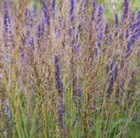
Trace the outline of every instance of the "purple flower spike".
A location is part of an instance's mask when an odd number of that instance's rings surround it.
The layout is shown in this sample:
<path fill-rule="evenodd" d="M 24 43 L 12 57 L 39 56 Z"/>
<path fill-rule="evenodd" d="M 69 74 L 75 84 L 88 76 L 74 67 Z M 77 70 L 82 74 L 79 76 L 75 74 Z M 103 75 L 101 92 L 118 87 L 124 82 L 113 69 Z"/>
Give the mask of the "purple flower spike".
<path fill-rule="evenodd" d="M 104 11 L 104 9 L 103 5 L 100 5 L 99 8 L 98 12 L 99 16 L 102 16 Z"/>
<path fill-rule="evenodd" d="M 134 42 L 140 37 L 140 27 L 137 32 L 135 32 L 131 39 L 132 39 L 133 43 Z"/>
<path fill-rule="evenodd" d="M 123 0 L 122 11 L 122 20 L 126 19 L 128 15 L 129 7 L 129 1 L 127 0 Z"/>
<path fill-rule="evenodd" d="M 138 33 L 134 33 L 128 42 L 127 47 L 126 53 L 129 52 L 131 52 L 134 46 L 134 44 L 137 39 L 140 35 L 139 33 L 137 34 Z"/>
<path fill-rule="evenodd" d="M 95 15 L 97 7 L 97 3 L 93 2 L 92 5 L 93 7 L 91 19 L 93 21 L 95 19 Z"/>
<path fill-rule="evenodd" d="M 136 33 L 137 31 L 140 27 L 140 21 L 138 20 L 137 22 L 133 24 L 133 29 Z"/>
<path fill-rule="evenodd" d="M 62 17 L 61 22 L 62 20 L 61 25 L 62 29 L 65 29 L 66 27 L 66 21 L 64 17 Z"/>
<path fill-rule="evenodd" d="M 113 90 L 114 84 L 117 78 L 118 68 L 118 62 L 114 63 L 113 62 L 111 69 L 112 67 L 110 74 L 109 73 L 110 78 L 107 90 L 108 95 L 109 94 L 111 94 Z"/>
<path fill-rule="evenodd" d="M 98 6 L 97 17 L 96 16 L 97 20 L 96 21 L 98 25 L 99 23 L 102 19 L 103 17 L 104 9 L 103 5 L 100 5 Z"/>
<path fill-rule="evenodd" d="M 55 28 L 55 38 L 58 39 L 59 39 L 60 35 L 60 29 L 59 28 Z"/>
<path fill-rule="evenodd" d="M 108 93 L 110 97 L 111 92 L 112 94 L 114 83 L 112 75 L 111 78 L 110 78 L 107 90 L 107 95 Z"/>
<path fill-rule="evenodd" d="M 132 22 L 133 23 L 135 19 L 135 14 L 134 10 L 131 10 L 130 15 L 129 13 L 130 18 L 129 16 L 130 22 Z"/>
<path fill-rule="evenodd" d="M 57 55 L 56 54 L 54 63 L 55 67 L 55 72 L 56 86 L 57 91 L 58 89 L 58 94 L 62 96 L 62 92 L 63 86 L 61 78 L 61 66 L 59 62 L 60 62 L 60 55 Z"/>
<path fill-rule="evenodd" d="M 34 38 L 32 36 L 31 39 L 29 43 L 32 47 L 34 44 Z"/>
<path fill-rule="evenodd" d="M 50 20 L 48 7 L 45 1 L 46 0 L 42 0 L 41 2 L 43 7 L 44 17 L 44 21 L 48 26 L 50 24 Z"/>
<path fill-rule="evenodd" d="M 59 102 L 58 113 L 59 111 L 59 126 L 61 126 L 63 121 L 63 117 L 64 113 L 63 104 L 62 102 Z"/>
<path fill-rule="evenodd" d="M 11 23 L 10 22 L 10 16 L 8 12 L 7 13 L 6 11 L 4 20 L 5 30 L 7 30 L 9 28 Z"/>
<path fill-rule="evenodd" d="M 45 32 L 44 27 L 44 23 L 40 24 L 39 23 L 37 33 L 38 37 L 40 37 L 44 35 L 44 30 Z"/>
<path fill-rule="evenodd" d="M 140 35 L 140 20 L 138 20 L 135 24 L 134 22 L 132 29 L 133 27 L 133 34 L 132 38 L 135 42 L 136 38 L 137 40 Z"/>
<path fill-rule="evenodd" d="M 129 36 L 129 30 L 127 28 L 126 33 L 126 38 L 130 37 Z"/>
<path fill-rule="evenodd" d="M 11 25 L 10 16 L 9 9 L 8 5 L 7 0 L 4 0 L 3 6 L 4 16 L 4 26 L 6 33 L 8 31 Z"/>
<path fill-rule="evenodd" d="M 129 13 L 129 18 L 128 16 L 129 23 L 129 27 L 130 29 L 128 30 L 133 31 L 133 25 L 135 21 L 135 13 L 132 9 Z"/>
<path fill-rule="evenodd" d="M 95 61 L 99 56 L 100 52 L 100 50 L 98 45 L 100 44 L 96 44 L 96 47 L 94 49 L 94 57 Z"/>
<path fill-rule="evenodd" d="M 29 45 L 29 49 L 32 50 L 34 49 L 34 38 L 31 36 L 30 31 L 27 31 L 26 36 L 24 38 L 24 45 L 27 44 Z"/>
<path fill-rule="evenodd" d="M 11 16 L 10 12 L 11 13 L 10 11 L 9 2 L 10 1 L 4 0 L 2 9 L 3 11 L 3 19 L 4 23 L 3 21 L 5 31 L 3 35 L 4 37 L 5 44 L 5 48 L 10 47 L 11 47 L 13 43 L 12 42 L 12 35 L 11 20 L 10 14 Z"/>
<path fill-rule="evenodd" d="M 72 29 L 73 28 L 69 29 L 69 36 L 72 37 Z"/>
<path fill-rule="evenodd" d="M 129 40 L 127 47 L 126 53 L 128 53 L 132 51 L 133 47 L 133 41 L 131 40 Z"/>
<path fill-rule="evenodd" d="M 25 14 L 25 24 L 28 26 L 32 27 L 33 25 L 33 21 L 31 13 L 32 12 L 28 9 L 26 9 Z"/>
<path fill-rule="evenodd" d="M 56 9 L 56 0 L 53 0 L 52 5 L 52 9 L 54 13 L 56 11 L 55 7 Z"/>
<path fill-rule="evenodd" d="M 110 33 L 109 37 L 109 41 L 112 42 L 112 35 Z"/>
<path fill-rule="evenodd" d="M 109 32 L 109 25 L 110 24 L 106 23 L 105 28 L 105 32 L 103 33 L 108 34 Z"/>
<path fill-rule="evenodd" d="M 118 26 L 119 22 L 118 17 L 118 15 L 119 14 L 115 13 L 114 18 L 114 23 L 115 27 Z"/>
<path fill-rule="evenodd" d="M 70 14 L 69 12 L 70 18 L 70 22 L 71 24 L 74 18 L 73 12 L 74 10 L 74 0 L 70 0 Z"/>
<path fill-rule="evenodd" d="M 74 7 L 74 0 L 70 0 L 70 17 L 73 13 Z"/>

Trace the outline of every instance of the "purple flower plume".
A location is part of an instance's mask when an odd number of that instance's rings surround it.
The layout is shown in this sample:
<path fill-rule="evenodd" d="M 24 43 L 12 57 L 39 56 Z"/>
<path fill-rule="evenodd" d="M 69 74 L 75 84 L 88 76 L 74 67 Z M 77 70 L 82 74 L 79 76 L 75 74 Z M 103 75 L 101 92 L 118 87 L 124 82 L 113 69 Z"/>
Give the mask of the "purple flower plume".
<path fill-rule="evenodd" d="M 58 94 L 61 95 L 62 95 L 63 83 L 62 85 L 61 74 L 61 67 L 59 61 L 60 63 L 60 55 L 56 55 L 55 58 L 55 64 L 54 62 L 55 66 L 55 73 L 56 87 L 57 91 L 58 89 Z"/>
<path fill-rule="evenodd" d="M 70 0 L 70 17 L 73 13 L 74 9 L 74 0 Z"/>
<path fill-rule="evenodd" d="M 131 52 L 133 47 L 134 43 L 131 38 L 128 42 L 126 53 Z"/>
<path fill-rule="evenodd" d="M 70 22 L 71 24 L 74 18 L 73 12 L 74 10 L 74 0 L 70 0 L 70 10 L 69 14 L 70 18 Z"/>
<path fill-rule="evenodd" d="M 137 22 L 133 24 L 133 33 L 136 39 L 140 36 L 140 20 L 137 21 Z M 134 37 L 133 36 L 133 38 L 134 38 Z"/>
<path fill-rule="evenodd" d="M 37 36 L 39 37 L 43 36 L 45 31 L 44 24 L 45 23 L 42 23 L 38 25 L 37 32 Z"/>
<path fill-rule="evenodd" d="M 109 34 L 109 42 L 112 42 L 112 38 L 113 39 L 111 34 Z"/>
<path fill-rule="evenodd" d="M 44 14 L 44 21 L 48 26 L 50 23 L 49 11 L 48 7 L 47 2 L 46 4 L 45 0 L 41 0 L 42 5 Z"/>
<path fill-rule="evenodd" d="M 126 19 L 128 15 L 129 7 L 129 0 L 123 0 L 122 11 L 122 20 Z"/>
<path fill-rule="evenodd" d="M 11 26 L 10 13 L 7 0 L 4 0 L 3 5 L 4 21 L 4 26 L 6 33 L 8 31 Z"/>
<path fill-rule="evenodd" d="M 140 21 L 138 17 L 137 16 L 138 19 L 134 24 L 133 22 L 133 26 L 132 24 L 129 29 L 131 30 L 127 30 L 126 35 L 128 39 L 129 36 L 128 45 L 127 43 L 127 48 L 126 52 L 128 52 L 132 51 L 132 50 L 134 46 L 135 41 L 140 37 Z M 140 15 L 136 15 L 138 16 Z"/>
<path fill-rule="evenodd" d="M 99 5 L 98 7 L 97 16 L 97 24 L 101 21 L 103 17 L 104 9 L 103 5 Z"/>
<path fill-rule="evenodd" d="M 33 19 L 31 13 L 32 12 L 28 9 L 26 9 L 25 14 L 25 24 L 30 27 L 34 26 L 33 25 Z"/>
<path fill-rule="evenodd" d="M 12 42 L 12 32 L 11 23 L 11 19 L 10 15 L 11 15 L 10 11 L 9 2 L 8 0 L 4 0 L 3 3 L 3 19 L 4 29 L 5 31 L 3 35 L 4 37 L 5 45 L 4 43 L 5 47 L 6 48 L 11 47 L 13 43 Z"/>

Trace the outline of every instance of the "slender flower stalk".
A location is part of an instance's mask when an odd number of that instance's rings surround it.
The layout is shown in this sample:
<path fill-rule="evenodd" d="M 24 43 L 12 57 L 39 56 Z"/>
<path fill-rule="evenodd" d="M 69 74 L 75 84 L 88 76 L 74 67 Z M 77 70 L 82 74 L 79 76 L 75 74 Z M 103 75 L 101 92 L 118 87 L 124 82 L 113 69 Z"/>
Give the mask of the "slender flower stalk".
<path fill-rule="evenodd" d="M 5 60 L 5 65 L 6 69 L 5 70 L 9 71 L 4 74 L 4 78 L 8 79 L 7 80 L 7 92 L 10 92 L 11 88 L 11 80 L 12 76 L 11 65 L 11 50 L 13 47 L 13 39 L 11 23 L 11 16 L 10 5 L 10 1 L 8 0 L 4 0 L 2 4 L 3 19 L 4 33 L 3 31 L 4 43 L 2 49 L 3 54 L 3 58 L 7 60 Z M 4 113 L 8 121 L 8 123 L 10 127 L 12 123 L 11 110 L 9 106 L 9 101 L 8 97 L 2 97 L 4 98 L 3 101 L 2 106 L 3 104 Z M 5 130 L 7 131 L 7 128 Z M 6 134 L 5 137 L 7 137 Z M 9 132 L 7 132 L 5 132 L 7 133 Z"/>
<path fill-rule="evenodd" d="M 64 114 L 63 116 L 64 112 L 63 97 L 63 85 L 61 77 L 61 70 L 60 59 L 60 55 L 55 55 L 54 67 L 55 71 L 55 85 L 58 95 L 58 124 L 60 133 L 62 134 L 63 128 L 64 130 L 63 118 Z"/>

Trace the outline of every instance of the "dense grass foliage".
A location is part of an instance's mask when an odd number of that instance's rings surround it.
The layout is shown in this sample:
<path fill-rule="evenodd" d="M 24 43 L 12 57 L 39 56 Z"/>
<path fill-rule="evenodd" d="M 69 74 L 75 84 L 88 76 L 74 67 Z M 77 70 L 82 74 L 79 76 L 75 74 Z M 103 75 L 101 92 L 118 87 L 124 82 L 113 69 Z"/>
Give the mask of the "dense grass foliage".
<path fill-rule="evenodd" d="M 40 0 L 40 4 L 29 6 L 27 0 L 22 0 L 17 2 L 8 0 L 3 0 L 0 10 L 0 92 L 0 138 L 91 138 L 139 138 L 140 134 L 140 12 L 130 0 L 124 0 L 115 4 L 116 9 L 111 8 L 105 1 L 79 0 Z"/>

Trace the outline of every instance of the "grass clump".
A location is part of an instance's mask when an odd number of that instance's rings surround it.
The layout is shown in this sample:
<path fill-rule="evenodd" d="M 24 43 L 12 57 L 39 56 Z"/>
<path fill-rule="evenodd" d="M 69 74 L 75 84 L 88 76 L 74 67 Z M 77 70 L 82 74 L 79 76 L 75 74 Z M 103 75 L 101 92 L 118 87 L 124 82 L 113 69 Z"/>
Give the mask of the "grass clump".
<path fill-rule="evenodd" d="M 0 40 L 0 128 L 0 138 L 64 138 L 62 137 L 74 138 L 138 138 L 140 134 L 139 132 L 140 114 L 140 64 L 139 60 L 140 56 L 140 12 L 132 9 L 133 5 L 130 0 L 123 0 L 121 12 L 115 12 L 109 17 L 106 11 L 105 3 L 99 2 L 87 1 L 80 0 L 76 2 L 73 0 L 67 1 L 59 1 L 55 0 L 49 1 L 41 0 L 39 6 L 35 5 L 28 7 L 28 1 L 26 0 L 15 2 L 8 0 L 3 0 L 1 6 L 0 23 L 1 27 Z"/>

